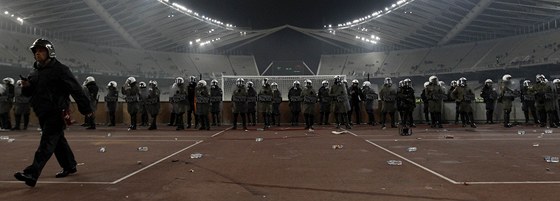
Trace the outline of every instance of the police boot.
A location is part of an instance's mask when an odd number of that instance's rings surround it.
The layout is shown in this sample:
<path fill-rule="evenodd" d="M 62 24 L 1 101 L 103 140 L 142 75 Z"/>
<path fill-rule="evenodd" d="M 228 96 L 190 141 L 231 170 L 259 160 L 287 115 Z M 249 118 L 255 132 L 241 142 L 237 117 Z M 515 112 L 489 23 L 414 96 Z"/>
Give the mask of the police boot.
<path fill-rule="evenodd" d="M 308 114 L 304 114 L 304 115 L 305 128 L 303 129 L 309 129 L 309 115 Z"/>
<path fill-rule="evenodd" d="M 19 114 L 17 115 L 15 115 L 15 126 L 11 129 L 14 130 L 20 130 L 20 128 L 21 116 L 23 115 Z"/>
<path fill-rule="evenodd" d="M 29 114 L 24 114 L 23 116 L 24 122 L 23 126 L 23 130 L 27 130 L 29 122 Z"/>
<path fill-rule="evenodd" d="M 247 130 L 247 121 L 246 114 L 242 113 L 241 115 L 243 128 L 245 130 Z"/>
<path fill-rule="evenodd" d="M 504 127 L 509 128 L 513 126 L 509 123 L 510 121 L 510 115 L 508 111 L 504 111 Z"/>
<path fill-rule="evenodd" d="M 176 119 L 175 121 L 176 117 L 176 113 L 171 113 L 170 116 L 170 122 L 166 125 L 171 126 L 176 126 L 176 121 L 175 123 Z"/>
<path fill-rule="evenodd" d="M 155 130 L 157 129 L 156 118 L 157 120 L 157 115 L 153 115 L 152 117 L 152 121 L 149 128 L 147 129 L 150 130 Z"/>
<path fill-rule="evenodd" d="M 396 113 L 392 112 L 390 113 L 389 113 L 391 120 L 391 128 L 395 128 L 397 127 L 396 124 L 395 114 Z"/>
<path fill-rule="evenodd" d="M 131 119 L 131 123 L 129 127 L 130 130 L 136 130 L 136 125 L 137 121 L 136 117 L 137 118 L 136 114 L 131 114 L 130 117 Z"/>
<path fill-rule="evenodd" d="M 237 122 L 239 114 L 235 114 L 234 112 L 233 116 L 232 125 L 232 130 L 236 130 L 237 128 Z"/>
<path fill-rule="evenodd" d="M 345 124 L 346 129 L 351 129 L 352 127 L 349 122 L 349 117 L 347 113 L 343 114 L 343 116 Z"/>
<path fill-rule="evenodd" d="M 330 113 L 329 112 L 325 112 L 325 116 L 323 124 L 326 125 L 330 125 L 329 120 Z"/>
<path fill-rule="evenodd" d="M 472 112 L 470 112 L 469 114 L 468 112 L 469 120 L 471 128 L 477 128 L 477 127 L 474 121 L 474 116 Z"/>
<path fill-rule="evenodd" d="M 183 118 L 183 114 L 177 114 L 176 119 L 176 130 L 183 130 L 185 129 L 184 124 Z"/>
<path fill-rule="evenodd" d="M 309 120 L 310 122 L 309 129 L 314 129 L 313 124 L 314 126 L 314 115 L 313 114 L 309 114 Z"/>
<path fill-rule="evenodd" d="M 216 113 L 212 113 L 212 125 L 210 126 L 217 126 L 217 114 Z"/>
<path fill-rule="evenodd" d="M 93 116 L 93 115 L 89 117 L 89 125 L 86 129 L 90 130 L 94 130 L 96 129 L 95 116 Z"/>

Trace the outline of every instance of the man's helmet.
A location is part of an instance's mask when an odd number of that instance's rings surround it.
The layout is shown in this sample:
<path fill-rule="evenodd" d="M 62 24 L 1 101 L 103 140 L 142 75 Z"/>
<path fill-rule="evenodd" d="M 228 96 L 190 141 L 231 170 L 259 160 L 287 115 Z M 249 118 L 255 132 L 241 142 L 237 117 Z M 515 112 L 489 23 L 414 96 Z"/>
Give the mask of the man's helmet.
<path fill-rule="evenodd" d="M 412 87 L 411 79 L 407 78 L 403 81 L 403 85 L 408 87 Z"/>
<path fill-rule="evenodd" d="M 306 87 L 311 87 L 312 85 L 312 81 L 308 79 L 307 78 L 304 82 Z"/>
<path fill-rule="evenodd" d="M 278 84 L 275 82 L 271 83 L 271 85 L 272 89 L 276 90 L 278 88 Z"/>
<path fill-rule="evenodd" d="M 107 87 L 111 87 L 111 86 L 116 88 L 117 86 L 117 82 L 113 81 L 110 81 L 107 86 Z"/>
<path fill-rule="evenodd" d="M 218 81 L 215 79 L 214 78 L 211 82 L 211 86 L 217 86 L 218 85 Z"/>
<path fill-rule="evenodd" d="M 196 83 L 196 77 L 194 76 L 190 76 L 189 78 L 191 83 Z"/>
<path fill-rule="evenodd" d="M 450 86 L 454 87 L 458 86 L 458 82 L 456 80 L 452 80 L 450 83 Z"/>
<path fill-rule="evenodd" d="M 491 79 L 487 79 L 485 82 L 485 84 L 489 84 L 487 83 L 493 84 L 493 81 Z"/>
<path fill-rule="evenodd" d="M 140 88 L 146 88 L 146 83 L 144 82 L 140 82 L 139 85 Z"/>
<path fill-rule="evenodd" d="M 262 85 L 263 87 L 269 84 L 268 82 L 268 78 L 264 78 L 262 81 Z"/>
<path fill-rule="evenodd" d="M 247 84 L 248 87 L 253 87 L 253 82 L 252 81 L 248 81 Z"/>
<path fill-rule="evenodd" d="M 156 80 L 150 80 L 149 83 L 150 86 L 157 87 L 157 83 L 158 84 Z"/>
<path fill-rule="evenodd" d="M 440 86 L 445 86 L 445 82 L 443 81 L 439 81 L 438 84 Z"/>
<path fill-rule="evenodd" d="M 404 84 L 403 80 L 400 80 L 398 84 L 399 87 L 403 87 L 404 85 Z"/>
<path fill-rule="evenodd" d="M 431 83 L 429 82 L 425 82 L 424 84 L 424 88 L 425 88 Z"/>
<path fill-rule="evenodd" d="M 341 77 L 339 75 L 335 75 L 337 76 L 334 76 L 334 84 L 339 84 L 341 81 Z"/>
<path fill-rule="evenodd" d="M 433 75 L 429 77 L 429 82 L 433 84 L 438 84 L 439 82 L 439 81 L 437 77 L 438 76 Z"/>
<path fill-rule="evenodd" d="M 293 86 L 297 88 L 300 86 L 300 82 L 296 80 L 296 81 L 293 82 Z"/>
<path fill-rule="evenodd" d="M 524 88 L 525 87 L 529 87 L 529 86 L 531 82 L 530 80 L 524 80 L 523 83 Z"/>
<path fill-rule="evenodd" d="M 536 74 L 536 79 L 537 83 L 544 83 L 546 78 L 545 77 L 543 74 L 538 74 L 537 76 Z"/>
<path fill-rule="evenodd" d="M 133 77 L 128 77 L 126 81 L 126 83 L 127 83 L 131 84 L 136 82 L 136 79 Z"/>
<path fill-rule="evenodd" d="M 389 85 L 393 84 L 392 83 L 392 79 L 390 77 L 386 77 L 384 80 L 384 84 Z"/>
<path fill-rule="evenodd" d="M 91 76 L 88 76 L 86 79 L 86 83 L 94 82 L 95 80 L 95 78 Z"/>
<path fill-rule="evenodd" d="M 243 78 L 238 78 L 236 81 L 236 85 L 239 86 L 244 86 L 245 81 L 244 80 Z"/>
<path fill-rule="evenodd" d="M 328 82 L 327 80 L 323 80 L 322 82 L 322 86 L 327 87 L 329 83 Z"/>
<path fill-rule="evenodd" d="M 465 86 L 467 85 L 467 79 L 465 77 L 461 77 L 459 80 L 459 85 L 464 87 Z"/>
<path fill-rule="evenodd" d="M 505 74 L 504 76 L 503 74 L 502 81 L 510 81 L 512 77 L 512 76 L 508 74 Z"/>
<path fill-rule="evenodd" d="M 35 55 L 36 49 L 37 48 L 45 48 L 47 51 L 48 55 L 50 58 L 54 58 L 56 56 L 54 46 L 51 42 L 45 39 L 41 38 L 37 39 L 36 39 L 30 47 L 30 49 Z"/>
<path fill-rule="evenodd" d="M 181 84 L 184 83 L 184 78 L 180 77 L 178 77 L 175 79 L 175 83 L 177 84 Z"/>
<path fill-rule="evenodd" d="M 14 79 L 10 77 L 7 77 L 3 79 L 3 82 L 7 84 L 13 85 L 15 83 Z"/>
<path fill-rule="evenodd" d="M 358 86 L 359 85 L 359 81 L 357 79 L 353 79 L 355 80 L 352 80 L 352 84 L 356 86 Z"/>
<path fill-rule="evenodd" d="M 371 85 L 372 84 L 368 81 L 364 81 L 363 83 L 363 87 L 370 87 Z"/>
<path fill-rule="evenodd" d="M 554 79 L 553 82 L 553 84 L 557 84 L 556 85 L 560 84 L 560 79 Z"/>
<path fill-rule="evenodd" d="M 16 82 L 16 86 L 21 87 L 22 85 L 22 80 L 17 80 Z"/>
<path fill-rule="evenodd" d="M 207 82 L 205 80 L 202 80 L 198 81 L 198 86 L 199 86 L 203 87 L 207 85 Z"/>

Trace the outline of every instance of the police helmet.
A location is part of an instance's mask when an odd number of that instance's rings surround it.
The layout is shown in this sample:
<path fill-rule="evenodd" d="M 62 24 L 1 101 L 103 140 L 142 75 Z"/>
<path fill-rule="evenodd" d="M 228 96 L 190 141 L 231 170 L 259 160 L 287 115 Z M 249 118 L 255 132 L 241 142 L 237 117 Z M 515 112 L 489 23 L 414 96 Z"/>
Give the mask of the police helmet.
<path fill-rule="evenodd" d="M 30 49 L 35 55 L 36 49 L 37 48 L 45 48 L 47 51 L 48 55 L 50 58 L 54 58 L 56 56 L 54 46 L 51 42 L 45 39 L 41 38 L 37 39 L 36 39 L 30 47 Z"/>

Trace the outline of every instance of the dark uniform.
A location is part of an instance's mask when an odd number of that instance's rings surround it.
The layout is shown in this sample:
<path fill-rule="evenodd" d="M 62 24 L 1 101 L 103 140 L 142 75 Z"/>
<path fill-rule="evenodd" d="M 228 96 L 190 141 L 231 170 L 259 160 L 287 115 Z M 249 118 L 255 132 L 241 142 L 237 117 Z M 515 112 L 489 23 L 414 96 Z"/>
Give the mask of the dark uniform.
<path fill-rule="evenodd" d="M 205 80 L 200 80 L 197 85 L 195 93 L 196 99 L 196 114 L 198 117 L 198 121 L 199 119 L 200 126 L 199 130 L 210 130 L 209 120 L 208 117 L 210 110 L 210 93 L 208 89 L 207 84 Z"/>
<path fill-rule="evenodd" d="M 192 76 L 190 76 L 190 80 L 187 90 L 188 88 L 188 99 L 187 116 L 187 128 L 191 128 L 192 116 L 193 114 L 195 118 L 195 127 L 193 128 L 198 128 L 199 124 L 199 120 L 197 115 L 195 113 L 195 106 L 196 92 L 195 94 L 197 84 L 196 79 L 196 77 Z"/>
<path fill-rule="evenodd" d="M 391 119 L 391 126 L 392 128 L 396 128 L 396 122 L 395 113 L 396 109 L 397 91 L 394 89 L 392 87 L 391 81 L 386 78 L 385 82 L 381 90 L 380 91 L 379 95 L 382 102 L 381 115 L 381 123 L 383 128 L 387 127 L 386 126 L 386 121 L 387 115 L 388 113 Z"/>
<path fill-rule="evenodd" d="M 486 123 L 489 124 L 493 124 L 493 116 L 495 105 L 498 95 L 496 91 L 492 86 L 492 80 L 487 80 L 486 79 L 485 84 L 482 89 L 481 96 L 483 99 L 485 104 L 486 114 Z"/>
<path fill-rule="evenodd" d="M 451 82 L 449 90 L 447 94 L 448 94 L 448 100 L 450 101 L 454 101 L 455 103 L 455 119 L 454 123 L 457 124 L 458 124 L 460 113 L 460 102 L 457 102 L 452 95 L 452 93 L 457 87 L 457 81 L 453 80 Z"/>
<path fill-rule="evenodd" d="M 220 114 L 222 107 L 223 93 L 222 89 L 218 86 L 218 84 L 217 80 L 212 80 L 211 84 L 210 93 L 210 99 L 212 118 L 212 126 L 216 126 L 220 125 Z"/>
<path fill-rule="evenodd" d="M 501 102 L 503 106 L 504 114 L 504 127 L 508 127 L 506 128 L 512 127 L 512 124 L 510 124 L 510 114 L 512 110 L 512 104 L 515 98 L 515 94 L 513 89 L 511 87 L 511 76 L 507 79 L 506 80 L 506 76 L 504 76 L 500 90 L 498 98 L 498 102 Z"/>
<path fill-rule="evenodd" d="M 522 105 L 522 110 L 524 114 L 525 119 L 525 123 L 528 124 L 529 120 L 529 114 L 531 114 L 533 118 L 534 122 L 534 124 L 539 124 L 539 118 L 538 118 L 536 109 L 535 104 L 535 90 L 533 90 L 533 87 L 530 81 L 531 80 L 525 80 L 522 86 L 520 91 L 521 95 L 520 97 Z"/>
<path fill-rule="evenodd" d="M 277 83 L 272 83 L 271 87 L 272 89 L 273 98 L 272 109 L 272 113 L 271 124 L 274 125 L 280 126 L 280 108 L 279 110 L 280 105 L 282 102 L 282 95 L 280 91 L 278 88 Z"/>
<path fill-rule="evenodd" d="M 442 114 L 443 98 L 444 100 L 446 95 L 445 93 L 440 85 L 438 80 L 437 77 L 433 76 L 431 77 L 430 78 L 430 82 L 428 86 L 426 88 L 426 97 L 428 98 L 429 104 L 428 111 L 429 109 L 431 120 L 431 127 L 434 128 L 438 127 L 439 128 L 443 128 L 441 114 Z"/>
<path fill-rule="evenodd" d="M 330 88 L 328 86 L 328 81 L 324 80 L 321 87 L 319 88 L 318 93 L 318 100 L 320 104 L 320 118 L 319 125 L 323 124 L 328 125 L 329 123 L 329 117 L 331 104 L 332 100 L 330 96 L 329 97 L 329 92 Z"/>
<path fill-rule="evenodd" d="M 93 112 L 97 111 L 98 94 L 99 88 L 96 83 L 93 79 L 93 77 L 92 76 L 90 80 L 89 78 L 85 86 L 87 89 L 87 95 L 90 101 L 90 108 L 91 106 Z M 87 129 L 96 129 L 95 116 L 96 115 L 93 115 L 89 117 L 86 117 L 88 126 Z"/>
<path fill-rule="evenodd" d="M 305 83 L 305 87 L 302 91 L 301 95 L 303 100 L 303 105 L 302 109 L 303 109 L 305 123 L 306 125 L 305 129 L 313 129 L 314 122 L 315 106 L 316 102 L 317 104 L 317 95 L 314 89 L 313 89 L 311 80 L 306 80 Z"/>
<path fill-rule="evenodd" d="M 23 117 L 23 130 L 26 130 L 28 126 L 30 113 L 30 101 L 31 97 L 23 96 L 22 91 L 21 80 L 19 80 L 16 86 L 14 91 L 15 97 L 14 105 L 15 123 L 13 130 L 21 130 L 20 126 L 22 115 Z"/>
<path fill-rule="evenodd" d="M 151 81 L 149 82 L 148 87 L 148 95 L 145 102 L 147 112 L 151 118 L 151 122 L 149 128 L 147 129 L 152 130 L 158 129 L 157 128 L 157 115 L 159 114 L 160 108 L 160 91 L 158 87 L 157 86 L 157 81 Z"/>
<path fill-rule="evenodd" d="M 403 81 L 403 85 L 397 94 L 397 96 L 400 101 L 400 106 L 402 113 L 401 117 L 402 125 L 402 126 L 409 127 L 415 127 L 414 123 L 413 116 L 412 114 L 416 106 L 415 100 L 416 101 L 414 93 L 415 93 L 414 89 L 413 89 L 411 84 L 411 80 L 407 78 Z"/>
<path fill-rule="evenodd" d="M 554 103 L 555 105 L 554 93 L 551 86 L 549 86 L 545 79 L 544 75 L 537 75 L 537 84 L 532 88 L 536 91 L 535 95 L 536 101 L 536 108 L 540 117 L 540 126 L 544 128 L 547 124 L 551 127 L 558 127 L 554 124 L 557 122 L 554 113 L 556 113 Z"/>
<path fill-rule="evenodd" d="M 232 99 L 233 105 L 232 103 L 233 123 L 233 129 L 235 130 L 237 127 L 237 121 L 239 114 L 241 117 L 242 121 L 243 129 L 247 130 L 246 120 L 247 106 L 247 91 L 242 78 L 238 78 L 236 82 L 236 86 L 232 94 L 231 101 Z"/>
<path fill-rule="evenodd" d="M 254 126 L 256 125 L 256 115 L 257 109 L 256 111 L 257 99 L 257 93 L 251 81 L 247 82 L 247 114 L 248 122 Z"/>
<path fill-rule="evenodd" d="M 139 108 L 139 95 L 140 97 L 138 85 L 137 87 L 136 83 L 136 79 L 132 77 L 129 77 L 126 82 L 125 85 L 121 88 L 121 92 L 125 97 L 125 101 L 127 104 L 127 110 L 130 116 L 130 125 L 129 129 L 132 130 L 136 130 L 137 125 L 137 115 Z"/>
<path fill-rule="evenodd" d="M 141 115 L 141 122 L 140 126 L 145 127 L 143 126 L 148 126 L 148 118 L 147 101 L 149 94 L 149 90 L 145 82 L 140 82 L 139 87 L 139 92 L 140 96 L 139 101 L 139 112 Z"/>
<path fill-rule="evenodd" d="M 176 124 L 176 130 L 183 130 L 185 129 L 184 124 L 184 116 L 185 112 L 189 109 L 190 105 L 188 97 L 188 89 L 186 85 L 184 83 L 184 79 L 180 77 L 179 77 L 175 79 L 174 88 L 172 89 L 173 95 L 172 102 L 173 106 L 173 110 L 176 115 L 175 126 Z"/>
<path fill-rule="evenodd" d="M 271 124 L 272 105 L 273 99 L 273 93 L 270 85 L 267 78 L 265 78 L 262 85 L 263 85 L 258 94 L 258 101 L 259 113 L 261 113 L 263 117 L 264 129 L 269 128 Z"/>
<path fill-rule="evenodd" d="M 299 124 L 299 117 L 301 110 L 301 103 L 303 100 L 301 96 L 302 88 L 301 90 L 299 81 L 294 81 L 293 85 L 290 89 L 288 93 L 289 105 L 291 113 L 291 126 L 298 126 Z"/>
<path fill-rule="evenodd" d="M 11 78 L 5 78 L 3 81 L 3 86 L 4 90 L 0 95 L 0 127 L 3 129 L 12 129 L 10 118 L 10 110 L 12 109 L 14 98 L 14 80 Z"/>
<path fill-rule="evenodd" d="M 427 87 L 429 84 L 429 82 L 425 82 L 424 85 L 424 87 L 421 93 L 421 98 L 423 105 L 424 120 L 426 123 L 427 124 L 432 124 L 430 123 L 429 108 L 429 100 L 426 94 L 427 88 Z"/>
<path fill-rule="evenodd" d="M 336 76 L 334 80 L 334 84 L 331 88 L 329 94 L 329 95 L 333 101 L 332 102 L 332 110 L 335 114 L 336 126 L 336 128 L 340 128 L 341 125 L 345 125 L 347 129 L 351 129 L 351 128 L 347 112 L 348 112 L 348 105 L 347 107 L 348 101 L 347 88 L 344 86 L 340 79 L 342 79 L 340 77 Z"/>
<path fill-rule="evenodd" d="M 375 103 L 378 99 L 378 95 L 375 91 L 375 90 L 371 88 L 371 84 L 369 81 L 365 81 L 363 84 L 362 92 L 364 96 L 365 109 L 367 114 L 368 114 L 368 124 L 374 126 L 376 123 L 374 109 L 374 105 Z"/>
<path fill-rule="evenodd" d="M 113 81 L 112 81 L 108 83 L 108 88 L 107 86 L 108 91 L 105 97 L 104 98 L 106 105 L 107 110 L 109 117 L 109 122 L 108 126 L 115 126 L 116 122 L 116 118 L 115 113 L 116 115 L 116 109 L 118 101 L 118 96 L 117 83 Z"/>
<path fill-rule="evenodd" d="M 353 79 L 352 84 L 348 90 L 350 101 L 349 100 L 350 104 L 349 118 L 351 118 L 353 112 L 354 114 L 355 112 L 355 122 L 357 125 L 361 124 L 361 111 L 362 113 L 361 107 L 361 103 L 363 99 L 363 94 L 361 89 L 360 89 L 358 80 L 354 80 Z"/>
<path fill-rule="evenodd" d="M 451 94 L 452 99 L 454 99 L 456 103 L 460 104 L 459 105 L 458 112 L 460 113 L 461 119 L 464 128 L 468 123 L 471 127 L 476 128 L 476 124 L 474 122 L 472 103 L 475 99 L 475 96 L 473 91 L 467 86 L 466 82 L 466 78 L 460 78 L 459 81 L 459 86 L 455 87 Z"/>
<path fill-rule="evenodd" d="M 64 169 L 55 176 L 57 177 L 64 177 L 71 173 L 75 173 L 77 164 L 72 151 L 64 135 L 64 130 L 66 126 L 63 115 L 69 107 L 70 103 L 69 95 L 71 95 L 75 101 L 81 114 L 91 114 L 92 110 L 88 99 L 82 90 L 81 86 L 74 77 L 69 68 L 58 61 L 55 57 L 54 47 L 49 41 L 42 39 L 37 39 L 31 49 L 38 59 L 47 49 L 47 55 L 51 58 L 42 64 L 38 62 L 34 62 L 34 70 L 27 79 L 29 84 L 23 84 L 22 93 L 24 96 L 31 97 L 31 105 L 39 121 L 42 132 L 40 143 L 38 148 L 35 153 L 32 165 L 28 166 L 23 172 L 19 172 L 14 175 L 18 180 L 23 181 L 30 186 L 35 186 L 37 180 L 47 162 L 54 153 L 60 166 Z"/>

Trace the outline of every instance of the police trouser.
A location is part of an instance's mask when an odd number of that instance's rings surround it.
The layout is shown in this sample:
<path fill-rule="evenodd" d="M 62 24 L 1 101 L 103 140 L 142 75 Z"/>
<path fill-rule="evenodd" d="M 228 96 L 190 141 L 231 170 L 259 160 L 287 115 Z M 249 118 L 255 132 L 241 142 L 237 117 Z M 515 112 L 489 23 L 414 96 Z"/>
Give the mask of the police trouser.
<path fill-rule="evenodd" d="M 212 123 L 213 121 L 212 125 L 215 126 L 220 125 L 220 119 L 219 112 L 212 112 Z"/>
<path fill-rule="evenodd" d="M 77 164 L 72 151 L 64 135 L 65 123 L 63 119 L 60 115 L 61 114 L 56 112 L 50 114 L 39 116 L 39 122 L 42 129 L 42 133 L 39 146 L 35 153 L 32 165 L 25 168 L 24 173 L 29 174 L 37 179 L 40 175 L 42 170 L 54 152 L 54 154 L 59 164 L 63 169 L 67 170 L 75 168 Z"/>
<path fill-rule="evenodd" d="M 186 113 L 182 112 L 178 112 L 180 113 L 176 113 L 175 124 L 177 127 L 177 129 L 184 129 L 184 114 Z"/>
<path fill-rule="evenodd" d="M 304 113 L 304 118 L 306 126 L 306 128 L 311 128 L 314 124 L 314 115 L 312 114 Z"/>
<path fill-rule="evenodd" d="M 168 126 L 175 126 L 176 124 L 176 118 L 177 114 L 175 112 L 171 112 L 170 115 L 170 120 L 168 124 Z"/>
<path fill-rule="evenodd" d="M 385 125 L 386 121 L 387 114 L 389 114 L 389 115 L 391 119 L 391 125 L 394 126 L 395 124 L 395 112 L 382 112 L 382 117 L 381 124 L 384 125 Z"/>
<path fill-rule="evenodd" d="M 116 111 L 108 111 L 109 117 L 109 121 L 110 121 L 109 125 L 111 126 L 115 126 L 116 122 L 116 115 L 115 117 Z"/>
<path fill-rule="evenodd" d="M 195 126 L 196 128 L 199 124 L 199 122 L 198 115 L 196 115 L 194 114 L 194 110 L 193 109 L 189 109 L 188 111 L 187 109 L 187 126 L 190 127 L 191 125 L 192 119 L 192 115 L 194 115 L 195 117 Z M 189 107 L 191 108 L 195 107 L 193 106 Z"/>
<path fill-rule="evenodd" d="M 245 129 L 247 125 L 245 124 L 247 124 L 246 119 L 246 114 L 244 113 L 233 113 L 233 127 L 234 129 L 237 128 L 238 116 L 241 116 L 242 124 L 244 129 Z"/>
<path fill-rule="evenodd" d="M 21 114 L 15 114 L 15 128 L 20 129 L 21 119 L 23 115 L 23 120 L 24 120 L 23 124 L 23 128 L 26 129 L 27 129 L 28 126 L 30 113 L 25 113 Z"/>

